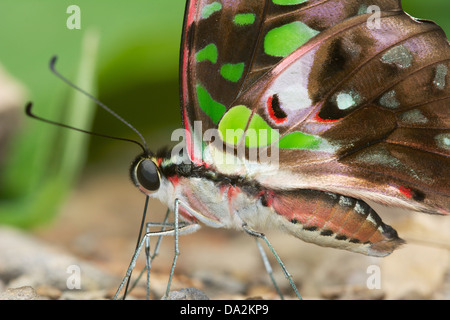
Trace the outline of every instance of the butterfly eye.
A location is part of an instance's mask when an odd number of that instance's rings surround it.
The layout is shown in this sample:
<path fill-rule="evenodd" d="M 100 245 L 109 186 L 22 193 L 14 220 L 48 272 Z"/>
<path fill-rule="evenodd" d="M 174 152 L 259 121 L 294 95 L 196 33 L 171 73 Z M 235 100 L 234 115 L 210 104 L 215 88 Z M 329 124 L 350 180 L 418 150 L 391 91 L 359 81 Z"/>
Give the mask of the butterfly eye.
<path fill-rule="evenodd" d="M 158 190 L 160 186 L 160 174 L 158 169 L 156 165 L 152 160 L 148 159 L 144 159 L 138 163 L 135 170 L 136 179 L 139 184 L 144 188 L 149 191 L 153 192 Z"/>

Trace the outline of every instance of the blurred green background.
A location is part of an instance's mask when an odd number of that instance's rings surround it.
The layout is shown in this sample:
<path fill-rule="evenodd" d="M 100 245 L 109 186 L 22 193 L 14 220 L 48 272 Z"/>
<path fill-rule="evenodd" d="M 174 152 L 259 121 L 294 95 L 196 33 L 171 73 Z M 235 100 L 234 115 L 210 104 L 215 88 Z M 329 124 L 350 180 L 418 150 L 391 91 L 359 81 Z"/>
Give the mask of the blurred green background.
<path fill-rule="evenodd" d="M 128 138 L 137 138 L 133 132 L 114 118 L 93 105 L 53 75 L 48 68 L 48 62 L 53 55 L 58 55 L 57 69 L 105 103 L 141 131 L 147 139 L 153 150 L 170 142 L 170 132 L 181 125 L 179 109 L 178 76 L 178 56 L 185 0 L 93 0 L 75 1 L 81 9 L 81 29 L 69 30 L 65 23 L 72 14 L 65 11 L 74 1 L 56 0 L 0 0 L 0 64 L 10 76 L 20 83 L 24 91 L 23 102 L 33 101 L 35 113 L 46 118 L 57 120 L 82 128 L 91 128 L 96 132 Z M 113 162 L 118 158 L 131 159 L 140 149 L 126 143 L 88 136 L 28 119 L 21 111 L 17 128 L 0 157 L 0 223 L 31 227 L 51 220 L 73 185 L 82 173 L 84 165 L 102 167 L 104 163 Z M 403 0 L 403 8 L 412 16 L 434 20 L 450 35 L 450 0 Z"/>

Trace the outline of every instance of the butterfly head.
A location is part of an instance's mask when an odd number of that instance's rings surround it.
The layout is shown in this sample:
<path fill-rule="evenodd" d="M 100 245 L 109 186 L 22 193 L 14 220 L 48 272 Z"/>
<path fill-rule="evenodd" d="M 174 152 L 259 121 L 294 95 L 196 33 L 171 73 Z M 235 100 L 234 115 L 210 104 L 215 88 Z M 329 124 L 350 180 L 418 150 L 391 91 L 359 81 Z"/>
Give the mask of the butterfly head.
<path fill-rule="evenodd" d="M 135 185 L 145 194 L 151 194 L 156 192 L 159 190 L 161 183 L 161 174 L 160 163 L 157 158 L 153 156 L 149 156 L 144 154 L 137 157 L 133 163 L 130 169 L 130 176 Z"/>

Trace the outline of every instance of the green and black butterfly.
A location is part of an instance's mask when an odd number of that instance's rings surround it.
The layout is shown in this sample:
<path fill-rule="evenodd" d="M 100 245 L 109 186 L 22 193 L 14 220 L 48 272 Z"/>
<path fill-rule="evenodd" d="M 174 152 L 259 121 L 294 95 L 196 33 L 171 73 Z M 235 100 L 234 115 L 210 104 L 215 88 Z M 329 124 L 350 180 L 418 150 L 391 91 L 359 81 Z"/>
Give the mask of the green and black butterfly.
<path fill-rule="evenodd" d="M 153 154 L 144 147 L 144 153 L 136 159 L 131 170 L 132 180 L 146 194 L 159 199 L 184 220 L 187 229 L 196 230 L 200 223 L 213 227 L 238 228 L 256 236 L 263 228 L 280 229 L 305 241 L 373 256 L 386 256 L 403 243 L 393 228 L 385 224 L 367 201 L 426 213 L 446 215 L 450 213 L 450 46 L 444 31 L 432 22 L 413 18 L 403 11 L 399 0 L 189 0 L 186 7 L 180 62 L 181 112 L 184 128 L 182 142 L 169 152 Z"/>
<path fill-rule="evenodd" d="M 375 256 L 386 256 L 403 242 L 392 227 L 386 225 L 366 201 L 433 214 L 450 214 L 450 81 L 449 77 L 450 55 L 449 43 L 443 30 L 432 22 L 415 19 L 405 13 L 397 0 L 344 1 L 262 0 L 192 0 L 187 3 L 181 53 L 181 110 L 185 133 L 186 152 L 172 152 L 165 155 L 145 154 L 136 161 L 132 171 L 135 183 L 145 193 L 160 199 L 185 220 L 193 224 L 202 223 L 213 227 L 261 229 L 278 228 L 308 242 Z M 261 160 L 262 151 L 268 155 L 276 154 L 278 162 Z M 378 23 L 368 23 L 378 8 Z"/>

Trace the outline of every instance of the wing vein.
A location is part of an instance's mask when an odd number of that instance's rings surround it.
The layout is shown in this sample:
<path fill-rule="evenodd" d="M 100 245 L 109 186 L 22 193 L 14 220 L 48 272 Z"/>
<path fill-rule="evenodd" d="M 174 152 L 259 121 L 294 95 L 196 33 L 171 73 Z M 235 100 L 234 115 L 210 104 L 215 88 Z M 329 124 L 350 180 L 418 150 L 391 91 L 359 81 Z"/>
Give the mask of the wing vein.
<path fill-rule="evenodd" d="M 396 142 L 392 141 L 387 141 L 387 140 L 383 142 L 394 145 L 398 145 L 404 147 L 415 150 L 429 153 L 445 157 L 446 158 L 450 158 L 450 155 L 445 154 L 423 149 L 409 145 L 399 142 L 401 141 Z"/>
<path fill-rule="evenodd" d="M 255 45 L 253 46 L 253 50 L 250 61 L 249 66 L 238 91 L 235 98 L 231 104 L 228 108 L 236 101 L 241 94 L 247 79 L 253 67 L 254 63 L 256 59 L 257 51 L 259 47 L 261 40 L 262 36 L 262 32 L 263 26 L 266 21 L 266 19 L 268 8 L 268 2 L 271 0 L 265 0 L 264 9 L 263 13 L 259 27 L 257 38 Z"/>
<path fill-rule="evenodd" d="M 411 106 L 407 108 L 403 108 L 403 109 L 398 111 L 394 111 L 395 114 L 403 113 L 408 111 L 413 110 L 417 108 L 425 105 L 434 103 L 436 102 L 445 100 L 450 99 L 450 96 L 446 96 L 442 97 L 439 97 L 439 98 L 427 101 L 414 105 Z"/>

